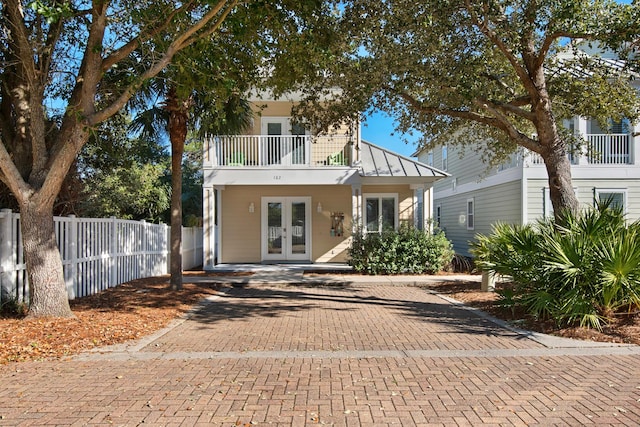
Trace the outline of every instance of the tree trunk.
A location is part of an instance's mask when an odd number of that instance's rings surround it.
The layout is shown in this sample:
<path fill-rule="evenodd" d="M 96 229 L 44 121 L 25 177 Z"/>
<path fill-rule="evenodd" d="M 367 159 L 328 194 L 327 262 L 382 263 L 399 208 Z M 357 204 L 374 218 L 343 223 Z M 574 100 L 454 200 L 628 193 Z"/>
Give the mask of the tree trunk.
<path fill-rule="evenodd" d="M 172 186 L 171 207 L 171 247 L 170 277 L 171 290 L 182 290 L 182 204 L 181 200 L 182 194 L 182 178 L 181 163 L 184 147 L 184 142 L 181 146 L 177 146 L 172 141 L 172 175 L 171 182 Z"/>
<path fill-rule="evenodd" d="M 579 211 L 579 203 L 572 185 L 571 166 L 564 144 L 554 144 L 552 149 L 543 157 L 548 176 L 550 198 L 554 211 L 555 221 L 561 224 L 568 213 L 575 214 Z"/>
<path fill-rule="evenodd" d="M 61 258 L 56 239 L 52 206 L 42 206 L 39 202 L 27 201 L 20 206 L 20 216 L 24 255 L 28 275 L 30 294 L 28 317 L 74 317 L 69 305 Z"/>
<path fill-rule="evenodd" d="M 167 127 L 171 143 L 172 157 L 172 164 L 171 169 L 172 176 L 171 181 L 172 185 L 171 208 L 171 242 L 170 285 L 172 290 L 182 290 L 182 170 L 182 161 L 187 131 L 188 105 L 188 101 L 181 102 L 176 92 L 175 87 L 169 89 L 165 103 L 165 107 L 169 112 L 169 119 Z"/>

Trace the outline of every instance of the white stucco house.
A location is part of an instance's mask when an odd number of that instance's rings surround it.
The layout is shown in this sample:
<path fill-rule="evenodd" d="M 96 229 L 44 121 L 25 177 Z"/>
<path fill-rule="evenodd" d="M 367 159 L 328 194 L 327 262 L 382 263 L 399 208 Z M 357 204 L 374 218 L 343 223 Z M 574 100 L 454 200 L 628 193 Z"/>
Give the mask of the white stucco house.
<path fill-rule="evenodd" d="M 439 169 L 400 155 L 361 139 L 359 125 L 341 128 L 325 136 L 291 121 L 291 109 L 297 100 L 292 94 L 286 99 L 272 99 L 262 96 L 251 101 L 256 109 L 252 128 L 244 135 L 217 136 L 204 143 L 204 269 L 213 269 L 217 263 L 312 263 L 345 262 L 350 236 L 355 227 L 362 226 L 365 232 L 378 232 L 385 226 L 397 227 L 403 222 L 428 224 L 429 216 L 418 213 L 418 199 L 427 201 L 427 212 L 431 212 L 432 189 L 435 183 L 449 175 Z"/>

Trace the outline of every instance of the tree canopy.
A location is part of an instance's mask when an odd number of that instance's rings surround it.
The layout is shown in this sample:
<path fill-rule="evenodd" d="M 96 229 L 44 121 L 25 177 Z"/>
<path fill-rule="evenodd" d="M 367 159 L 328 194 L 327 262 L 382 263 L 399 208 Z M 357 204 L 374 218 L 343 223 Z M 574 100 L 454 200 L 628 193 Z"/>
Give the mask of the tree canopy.
<path fill-rule="evenodd" d="M 316 0 L 272 2 L 260 0 L 211 0 L 175 2 L 163 0 L 115 0 L 111 1 L 61 0 L 6 0 L 0 4 L 0 178 L 16 198 L 21 214 L 21 228 L 30 292 L 30 316 L 71 316 L 67 299 L 62 265 L 57 248 L 53 220 L 53 208 L 67 174 L 94 129 L 121 110 L 139 89 L 168 66 L 180 52 L 204 40 L 215 43 L 217 36 L 243 40 L 253 36 L 255 47 L 273 49 L 271 57 L 277 57 L 278 39 L 274 34 L 303 35 L 317 28 L 327 14 L 324 2 Z M 211 68 L 211 75 L 224 73 L 224 69 Z"/>
<path fill-rule="evenodd" d="M 628 49 L 640 33 L 640 4 L 619 4 L 609 0 L 582 1 L 568 0 L 463 0 L 389 1 L 354 0 L 345 2 L 340 26 L 352 44 L 323 80 L 307 82 L 312 91 L 299 113 L 313 117 L 318 124 L 332 123 L 352 111 L 365 111 L 371 106 L 388 112 L 397 119 L 401 132 L 416 131 L 423 135 L 423 146 L 441 143 L 473 145 L 486 153 L 488 159 L 499 161 L 520 146 L 539 154 L 544 159 L 549 175 L 552 201 L 557 214 L 564 208 L 577 209 L 577 200 L 573 193 L 567 152 L 573 142 L 560 126 L 562 119 L 578 115 L 598 118 L 625 117 L 635 121 L 639 114 L 638 96 L 631 83 L 629 69 L 608 66 L 595 55 L 581 55 L 578 47 L 590 44 L 617 51 L 622 58 L 637 54 Z M 338 102 L 329 108 L 322 108 L 321 95 L 332 97 Z M 335 86 L 342 88 L 338 94 L 329 90 Z"/>

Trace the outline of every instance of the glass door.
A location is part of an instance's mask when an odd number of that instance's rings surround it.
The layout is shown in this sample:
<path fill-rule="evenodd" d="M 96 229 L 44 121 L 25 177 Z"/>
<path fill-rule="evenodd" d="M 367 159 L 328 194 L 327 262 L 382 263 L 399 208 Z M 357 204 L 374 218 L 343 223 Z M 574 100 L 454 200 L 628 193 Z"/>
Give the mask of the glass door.
<path fill-rule="evenodd" d="M 279 260 L 283 261 L 298 260 L 310 261 L 310 197 L 265 197 L 262 201 L 263 208 L 262 229 L 262 256 L 264 260 Z"/>

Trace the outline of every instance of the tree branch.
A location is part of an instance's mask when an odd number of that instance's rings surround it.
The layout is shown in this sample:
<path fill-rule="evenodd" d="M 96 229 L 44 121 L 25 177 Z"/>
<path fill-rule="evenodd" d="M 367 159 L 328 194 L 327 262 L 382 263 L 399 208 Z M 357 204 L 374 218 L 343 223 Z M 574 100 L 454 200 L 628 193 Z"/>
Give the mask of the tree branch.
<path fill-rule="evenodd" d="M 488 103 L 483 104 L 481 100 L 474 101 L 480 108 L 491 112 L 494 116 L 486 116 L 473 111 L 465 111 L 442 107 L 427 106 L 407 93 L 401 92 L 399 94 L 411 107 L 420 112 L 432 115 L 440 115 L 463 119 L 472 121 L 496 128 L 504 132 L 518 144 L 539 154 L 540 150 L 539 144 L 525 134 L 521 132 L 511 123 L 507 117 Z"/>
<path fill-rule="evenodd" d="M 106 71 L 125 58 L 141 45 L 143 42 L 151 39 L 169 26 L 174 17 L 184 10 L 188 10 L 194 2 L 192 1 L 188 1 L 180 7 L 175 9 L 157 26 L 147 32 L 141 32 L 141 35 L 134 38 L 118 49 L 114 51 L 103 60 L 102 67 L 102 71 Z"/>
<path fill-rule="evenodd" d="M 510 64 L 511 64 L 519 78 L 527 90 L 532 96 L 535 95 L 536 89 L 530 78 L 527 70 L 522 67 L 514 53 L 498 36 L 495 32 L 489 28 L 489 25 L 486 19 L 481 21 L 480 19 L 473 9 L 473 6 L 470 0 L 465 0 L 465 8 L 468 12 L 474 25 L 501 51 Z"/>
<path fill-rule="evenodd" d="M 227 2 L 227 0 L 220 0 L 216 6 L 211 11 L 206 14 L 194 25 L 185 31 L 181 36 L 177 38 L 170 44 L 165 53 L 159 60 L 143 73 L 137 81 L 128 86 L 114 102 L 102 110 L 87 116 L 87 124 L 91 126 L 101 122 L 112 116 L 125 106 L 129 99 L 144 82 L 160 73 L 171 61 L 174 55 L 182 49 L 192 43 L 200 37 L 200 35 L 196 36 L 199 31 L 218 15 Z M 231 2 L 212 28 L 204 34 L 211 34 L 218 28 L 231 10 L 237 5 L 238 1 L 235 0 Z"/>

